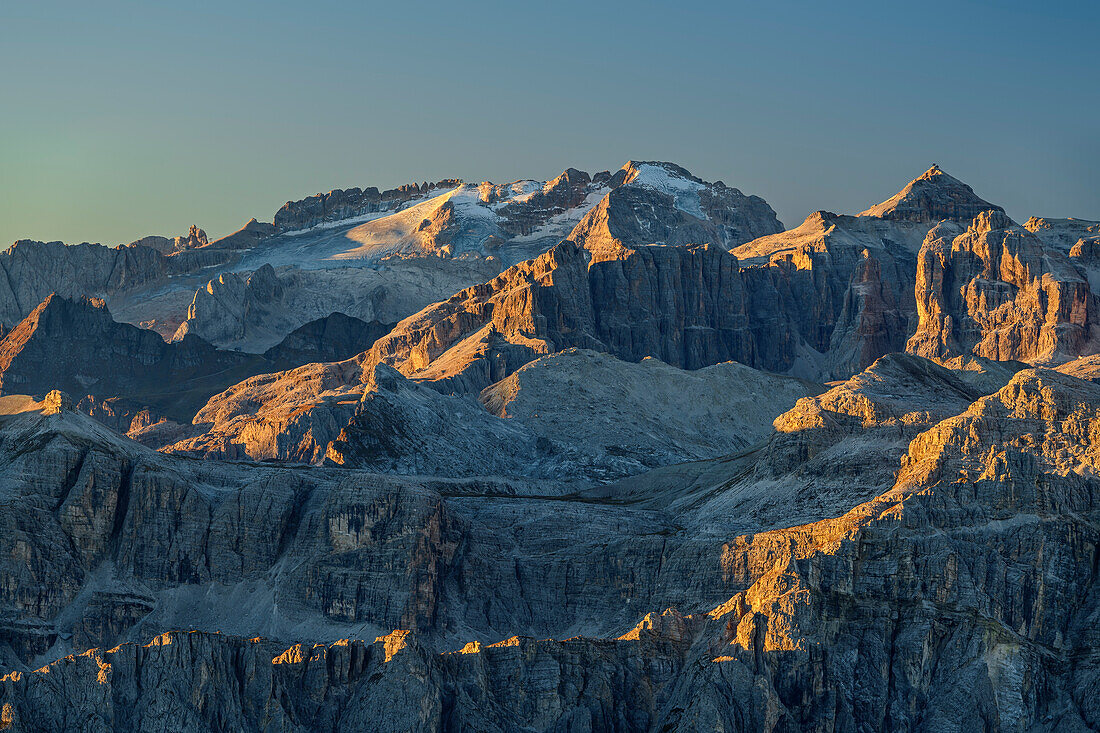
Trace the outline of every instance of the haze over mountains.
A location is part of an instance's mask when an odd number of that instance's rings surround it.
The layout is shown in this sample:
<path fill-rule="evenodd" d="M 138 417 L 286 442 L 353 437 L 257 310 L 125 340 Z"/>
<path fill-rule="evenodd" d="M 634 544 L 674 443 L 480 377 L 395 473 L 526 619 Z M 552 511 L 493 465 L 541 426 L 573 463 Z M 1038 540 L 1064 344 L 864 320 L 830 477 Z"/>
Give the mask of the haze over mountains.
<path fill-rule="evenodd" d="M 1022 224 L 936 165 L 858 215 L 818 211 L 786 230 L 764 199 L 665 162 L 629 162 L 616 172 L 565 171 L 554 180 L 472 184 L 450 179 L 387 190 L 343 189 L 287 203 L 272 218 L 212 242 L 198 226 L 182 237 L 148 237 L 120 248 L 19 241 L 0 256 L 0 669 L 0 729 L 165 730 L 1090 730 L 1100 727 L 1096 639 L 1100 487 L 1100 222 L 1033 217 Z"/>

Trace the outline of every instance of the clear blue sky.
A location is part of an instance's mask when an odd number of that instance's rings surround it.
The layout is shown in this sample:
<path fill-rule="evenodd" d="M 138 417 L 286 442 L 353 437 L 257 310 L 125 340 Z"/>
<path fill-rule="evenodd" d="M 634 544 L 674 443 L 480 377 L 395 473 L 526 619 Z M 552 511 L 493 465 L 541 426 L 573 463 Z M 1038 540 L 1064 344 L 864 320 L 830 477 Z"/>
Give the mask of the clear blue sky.
<path fill-rule="evenodd" d="M 934 161 L 1021 220 L 1030 214 L 1100 219 L 1100 2 L 750 2 L 606 3 L 336 2 L 54 2 L 0 3 L 0 244 L 23 238 L 124 243 L 146 234 L 177 234 L 195 222 L 215 236 L 234 230 L 251 216 L 268 221 L 283 201 L 338 187 L 379 186 L 446 177 L 498 181 L 552 177 L 569 165 L 593 171 L 616 168 L 629 158 L 674 160 L 698 174 L 766 197 L 789 227 L 817 208 L 853 213 L 888 196 Z"/>

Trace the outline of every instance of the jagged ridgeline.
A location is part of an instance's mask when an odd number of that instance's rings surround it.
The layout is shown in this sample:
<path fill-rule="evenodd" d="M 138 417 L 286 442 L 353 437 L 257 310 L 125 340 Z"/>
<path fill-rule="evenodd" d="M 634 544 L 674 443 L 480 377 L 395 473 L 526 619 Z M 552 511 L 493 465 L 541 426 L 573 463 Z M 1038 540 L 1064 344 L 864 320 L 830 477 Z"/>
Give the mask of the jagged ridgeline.
<path fill-rule="evenodd" d="M 787 230 L 764 200 L 669 163 L 630 162 L 614 173 L 568 169 L 554 180 L 471 184 L 452 178 L 386 190 L 350 188 L 287 203 L 272 217 L 214 241 L 196 225 L 183 237 L 150 236 L 120 247 L 19 241 L 0 260 L 0 730 L 969 731 L 1082 731 L 1100 729 L 1095 646 L 1100 446 L 1100 222 L 1032 217 L 1021 225 L 936 165 L 881 203 L 853 216 L 819 211 Z"/>

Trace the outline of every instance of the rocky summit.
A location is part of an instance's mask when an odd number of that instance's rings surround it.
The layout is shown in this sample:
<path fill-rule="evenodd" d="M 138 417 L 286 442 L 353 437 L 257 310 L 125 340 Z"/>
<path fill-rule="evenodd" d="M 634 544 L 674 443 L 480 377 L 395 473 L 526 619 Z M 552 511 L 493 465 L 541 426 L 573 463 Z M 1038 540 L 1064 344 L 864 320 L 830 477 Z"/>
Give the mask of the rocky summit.
<path fill-rule="evenodd" d="M 627 162 L 621 169 L 501 183 L 444 178 L 390 188 L 363 186 L 304 197 L 228 235 L 147 236 L 122 246 L 20 241 L 0 255 L 0 731 L 854 731 L 1086 731 L 1100 729 L 1100 560 L 1100 223 L 1085 219 L 1031 217 L 1022 224 L 936 165 L 861 213 L 815 211 L 787 230 L 764 199 L 668 162 Z"/>

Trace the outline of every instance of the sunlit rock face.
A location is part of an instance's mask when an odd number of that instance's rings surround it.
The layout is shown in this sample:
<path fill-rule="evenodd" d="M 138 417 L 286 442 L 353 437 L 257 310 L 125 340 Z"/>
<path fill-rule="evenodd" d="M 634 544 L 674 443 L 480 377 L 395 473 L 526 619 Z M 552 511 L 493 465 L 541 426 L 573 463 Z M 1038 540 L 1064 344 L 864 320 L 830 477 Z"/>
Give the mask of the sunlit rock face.
<path fill-rule="evenodd" d="M 0 730 L 443 730 L 1082 731 L 1100 729 L 1096 637 L 1100 486 L 1100 359 L 1095 320 L 1100 247 L 1095 221 L 1031 219 L 1022 227 L 937 166 L 860 216 L 816 212 L 786 232 L 763 201 L 666 163 L 630 163 L 614 174 L 568 170 L 550 182 L 416 184 L 387 192 L 358 189 L 309 198 L 214 243 L 196 228 L 185 238 L 151 238 L 121 250 L 20 245 L 0 257 L 12 293 L 32 293 L 59 278 L 100 290 L 106 301 L 45 295 L 0 336 Z M 182 320 L 179 342 L 112 320 L 107 304 L 169 335 Z M 201 331 L 254 354 L 227 351 L 195 337 Z"/>
<path fill-rule="evenodd" d="M 324 194 L 317 194 L 300 200 L 287 202 L 275 215 L 273 221 L 276 230 L 280 232 L 307 229 L 321 224 L 339 221 L 366 214 L 398 209 L 405 202 L 441 189 L 446 190 L 452 188 L 460 182 L 455 179 L 447 179 L 433 183 L 409 184 L 380 192 L 377 187 L 337 189 Z"/>
<path fill-rule="evenodd" d="M 360 365 L 353 360 L 343 362 L 308 364 L 291 370 L 264 374 L 244 380 L 213 396 L 196 413 L 188 433 L 159 446 L 165 451 L 206 458 L 236 459 L 240 458 L 271 459 L 312 464 L 322 459 L 328 443 L 335 439 L 352 416 L 362 394 Z"/>
<path fill-rule="evenodd" d="M 786 290 L 787 282 L 769 280 L 750 289 L 735 257 L 711 245 L 638 247 L 609 260 L 596 260 L 587 250 L 565 241 L 545 255 L 513 267 L 491 282 L 470 288 L 403 321 L 365 356 L 366 363 L 386 363 L 411 377 L 436 383 L 443 390 L 472 393 L 504 378 L 536 357 L 573 347 L 605 351 L 629 362 L 652 356 L 680 368 L 695 369 L 732 359 L 767 371 L 801 373 L 797 367 L 804 342 L 800 329 L 814 322 L 794 301 L 791 311 L 771 308 Z"/>
<path fill-rule="evenodd" d="M 994 211 L 1004 214 L 1003 209 L 978 197 L 970 186 L 942 171 L 937 165 L 933 165 L 930 169 L 909 184 L 893 197 L 861 213 L 860 215 L 898 221 L 905 221 L 932 224 L 942 220 L 966 221 L 985 211 Z"/>
<path fill-rule="evenodd" d="M 743 276 L 756 298 L 767 293 L 770 313 L 791 312 L 816 326 L 803 329 L 799 357 L 800 373 L 824 379 L 843 379 L 865 368 L 884 354 L 904 350 L 907 339 L 916 330 L 918 317 L 914 293 L 918 252 L 930 228 L 941 221 L 968 223 L 978 212 L 1001 209 L 977 196 L 970 187 L 933 166 L 894 196 L 854 217 L 821 211 L 813 213 L 796 229 L 762 237 L 731 249 L 743 266 Z"/>
<path fill-rule="evenodd" d="M 917 292 L 919 322 L 916 334 L 909 341 L 907 350 L 937 359 L 969 353 L 998 360 L 1018 360 L 1038 363 L 1059 362 L 1092 350 L 1097 320 L 1097 303 L 1086 275 L 1061 251 L 1046 248 L 1037 236 L 1015 224 L 1000 212 L 986 212 L 977 216 L 964 231 L 949 225 L 939 225 L 928 234 L 918 259 Z"/>
<path fill-rule="evenodd" d="M 366 363 L 387 363 L 408 376 L 446 382 L 452 390 L 475 393 L 539 356 L 571 347 L 605 350 L 629 361 L 651 355 L 676 366 L 695 368 L 735 358 L 751 365 L 754 346 L 744 313 L 745 305 L 736 260 L 722 250 L 707 246 L 640 248 L 620 259 L 591 263 L 588 252 L 567 241 L 542 256 L 513 267 L 492 281 L 465 290 L 401 322 L 391 333 L 377 342 L 366 357 Z"/>
<path fill-rule="evenodd" d="M 706 183 L 673 163 L 630 161 L 612 179 L 613 190 L 578 223 L 568 238 L 589 251 L 598 259 L 614 258 L 629 249 L 646 244 L 686 245 L 707 243 L 726 249 L 762 236 L 782 231 L 782 226 L 769 205 L 761 197 L 745 195 L 721 182 Z"/>
<path fill-rule="evenodd" d="M 800 413 L 845 415 L 872 429 L 924 424 L 895 462 L 896 477 L 870 501 L 838 502 L 822 520 L 720 535 L 728 514 L 711 510 L 708 535 L 667 531 L 708 511 L 698 500 L 660 512 L 589 499 L 584 522 L 562 501 L 535 522 L 546 499 L 462 496 L 458 483 L 449 498 L 409 483 L 356 488 L 358 475 L 345 471 L 339 489 L 289 482 L 291 472 L 254 468 L 262 493 L 205 483 L 170 489 L 174 467 L 161 462 L 159 485 L 144 477 L 163 457 L 124 451 L 136 465 L 122 523 L 112 520 L 113 496 L 82 504 L 91 482 L 77 481 L 59 518 L 45 507 L 28 547 L 34 559 L 47 529 L 79 538 L 58 573 L 55 594 L 5 597 L 26 619 L 6 632 L 7 648 L 33 654 L 32 634 L 50 634 L 50 614 L 73 600 L 104 552 L 152 589 L 199 587 L 211 576 L 229 581 L 288 552 L 296 559 L 279 609 L 319 608 L 340 629 L 369 617 L 410 633 L 359 627 L 361 641 L 295 645 L 284 633 L 253 639 L 231 633 L 158 633 L 178 589 L 151 605 L 150 597 L 99 594 L 88 606 L 104 623 L 81 623 L 82 634 L 113 635 L 150 604 L 141 643 L 99 648 L 34 671 L 25 668 L 0 680 L 7 721 L 62 727 L 90 717 L 122 731 L 171 716 L 192 725 L 326 729 L 351 724 L 382 729 L 505 728 L 519 721 L 539 731 L 577 724 L 604 729 L 718 729 L 807 730 L 937 726 L 942 729 L 1089 730 L 1100 723 L 1090 692 L 1098 674 L 1088 654 L 1095 625 L 1094 567 L 1100 387 L 1053 371 L 1025 369 L 987 396 L 966 400 L 1002 378 L 970 368 L 971 377 L 910 356 L 880 367 Z M 614 607 L 596 602 L 624 592 L 639 605 L 632 618 L 565 641 L 481 634 L 471 620 L 482 614 L 520 631 L 537 598 L 543 622 L 552 612 L 579 631 L 598 628 Z M 40 423 L 60 416 L 8 417 L 0 446 L 17 446 L 29 435 L 56 435 L 40 447 L 63 462 L 90 439 L 97 471 L 109 471 L 120 444 L 68 427 L 56 434 Z M 187 506 L 196 528 L 141 511 L 150 491 L 159 507 Z M 268 521 L 257 524 L 240 511 L 242 498 L 267 495 Z M 23 475 L 23 491 L 51 492 L 48 470 Z M 612 530 L 631 544 L 595 551 L 600 533 Z M 193 615 L 191 625 L 241 625 L 244 620 Z M 789 435 L 821 421 L 791 417 L 779 424 Z M 130 552 L 152 542 L 169 549 L 154 560 Z M 678 611 L 661 611 L 673 587 L 682 588 Z M 664 526 L 659 551 L 645 538 Z M 100 473 L 95 490 L 110 489 L 109 473 Z M 190 549 L 189 535 L 217 541 Z M 247 542 L 224 541 L 252 526 Z M 446 640 L 433 634 L 440 626 L 458 631 Z M 628 568 L 600 564 L 600 558 L 630 562 Z M 408 576 L 405 563 L 429 563 Z M 552 545 L 559 556 L 535 560 Z M 534 570 L 571 567 L 564 575 Z M 206 536 L 205 521 L 223 528 Z M 242 466 L 224 476 L 247 476 Z M 658 585 L 642 580 L 657 571 Z"/>

